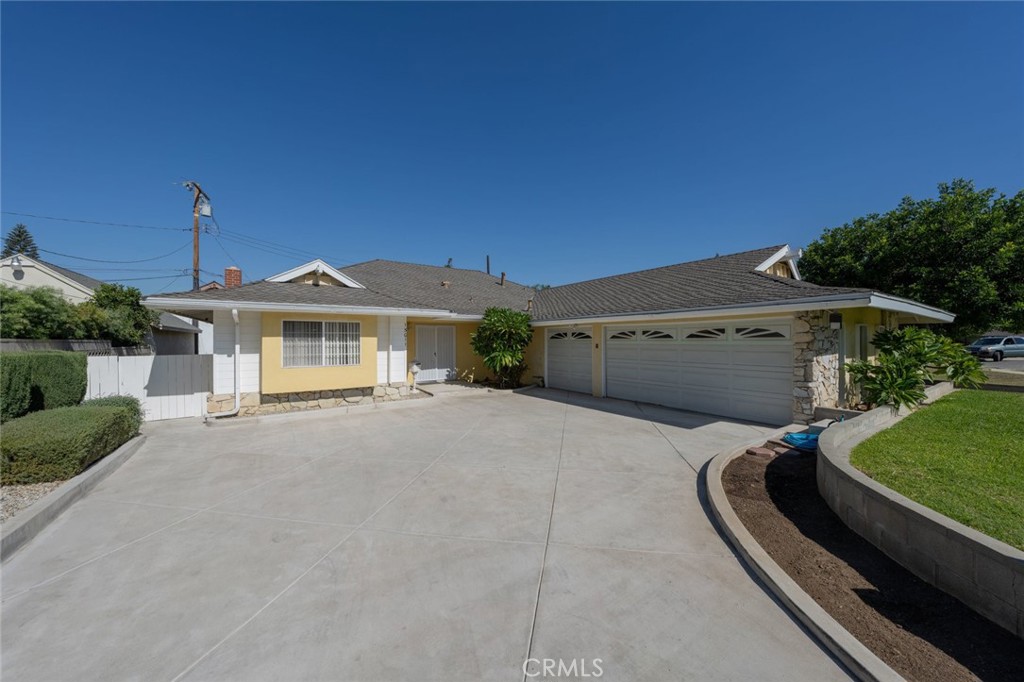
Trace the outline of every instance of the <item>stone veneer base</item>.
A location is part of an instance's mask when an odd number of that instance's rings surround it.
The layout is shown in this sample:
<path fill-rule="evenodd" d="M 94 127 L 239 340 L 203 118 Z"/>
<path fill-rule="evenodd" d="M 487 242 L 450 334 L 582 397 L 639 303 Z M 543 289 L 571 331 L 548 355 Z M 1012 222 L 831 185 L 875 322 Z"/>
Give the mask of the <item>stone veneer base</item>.
<path fill-rule="evenodd" d="M 287 393 L 265 394 L 250 392 L 241 394 L 239 416 L 249 416 L 309 410 L 327 409 L 332 407 L 366 405 L 403 400 L 410 397 L 410 389 L 406 384 L 394 386 L 380 386 Z M 230 411 L 234 406 L 234 394 L 211 394 L 207 401 L 207 412 L 212 413 Z"/>

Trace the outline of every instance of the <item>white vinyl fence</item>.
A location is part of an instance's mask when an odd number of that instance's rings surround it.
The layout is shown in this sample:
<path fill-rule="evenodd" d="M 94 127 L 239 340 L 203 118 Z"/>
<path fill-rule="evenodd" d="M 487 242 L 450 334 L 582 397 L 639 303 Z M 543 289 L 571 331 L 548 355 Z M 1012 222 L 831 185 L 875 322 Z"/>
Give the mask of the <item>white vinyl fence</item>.
<path fill-rule="evenodd" d="M 88 361 L 88 383 L 86 399 L 115 395 L 129 395 L 139 399 L 146 413 L 146 421 L 150 421 L 201 416 L 205 415 L 206 399 L 212 385 L 212 355 L 151 355 L 122 357 L 112 356 L 89 356 Z"/>

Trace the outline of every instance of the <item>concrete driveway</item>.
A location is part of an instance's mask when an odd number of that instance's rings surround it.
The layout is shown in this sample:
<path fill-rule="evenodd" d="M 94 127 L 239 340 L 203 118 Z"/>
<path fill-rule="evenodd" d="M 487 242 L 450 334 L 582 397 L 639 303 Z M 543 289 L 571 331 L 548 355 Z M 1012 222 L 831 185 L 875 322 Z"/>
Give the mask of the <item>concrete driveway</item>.
<path fill-rule="evenodd" d="M 697 493 L 698 470 L 714 452 L 757 437 L 771 429 L 653 407 L 544 390 L 515 395 L 478 394 L 409 402 L 399 408 L 207 426 L 192 420 L 148 425 L 148 442 L 134 457 L 3 566 L 2 678 L 21 682 L 69 680 L 523 680 L 526 659 L 531 680 L 548 658 L 610 680 L 828 680 L 847 676 L 750 578 L 709 522 Z"/>

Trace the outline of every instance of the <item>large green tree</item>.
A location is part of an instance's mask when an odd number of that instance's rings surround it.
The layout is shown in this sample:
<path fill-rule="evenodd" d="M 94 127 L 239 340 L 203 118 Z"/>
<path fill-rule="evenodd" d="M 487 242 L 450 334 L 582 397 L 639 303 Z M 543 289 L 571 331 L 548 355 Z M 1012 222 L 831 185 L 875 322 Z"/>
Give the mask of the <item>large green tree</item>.
<path fill-rule="evenodd" d="M 906 196 L 891 212 L 866 215 L 842 226 L 828 229 L 806 248 L 799 267 L 805 279 L 818 284 L 870 288 L 911 299 L 954 312 L 958 317 L 948 332 L 955 337 L 966 338 L 991 329 L 1024 330 L 1024 190 L 1009 198 L 993 189 L 976 190 L 972 181 L 960 179 L 939 185 L 938 197 L 918 200 Z"/>
<path fill-rule="evenodd" d="M 0 252 L 0 257 L 7 257 L 20 253 L 33 258 L 39 258 L 39 253 L 33 237 L 26 226 L 23 224 L 19 223 L 12 227 L 8 232 L 3 242 L 2 252 Z"/>
<path fill-rule="evenodd" d="M 144 344 L 152 324 L 157 321 L 160 314 L 142 306 L 140 289 L 122 285 L 104 283 L 95 289 L 91 302 L 99 311 L 83 311 L 83 317 L 96 317 L 105 318 L 106 328 L 101 334 L 101 338 L 108 338 L 116 346 L 131 346 Z"/>

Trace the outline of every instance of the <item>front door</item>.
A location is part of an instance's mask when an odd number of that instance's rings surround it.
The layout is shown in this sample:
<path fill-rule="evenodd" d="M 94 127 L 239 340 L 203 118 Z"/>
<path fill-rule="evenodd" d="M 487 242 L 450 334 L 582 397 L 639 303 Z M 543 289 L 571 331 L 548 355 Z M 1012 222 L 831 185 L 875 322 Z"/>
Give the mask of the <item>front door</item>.
<path fill-rule="evenodd" d="M 416 360 L 421 364 L 421 370 L 417 378 L 419 383 L 445 381 L 456 378 L 455 353 L 455 326 L 416 325 Z"/>

